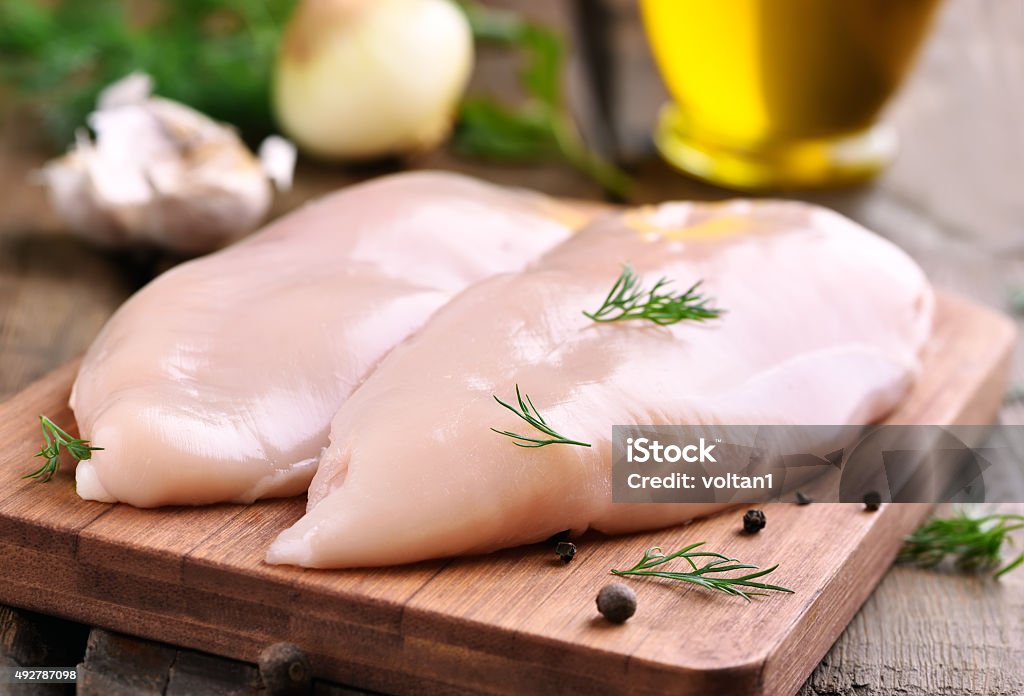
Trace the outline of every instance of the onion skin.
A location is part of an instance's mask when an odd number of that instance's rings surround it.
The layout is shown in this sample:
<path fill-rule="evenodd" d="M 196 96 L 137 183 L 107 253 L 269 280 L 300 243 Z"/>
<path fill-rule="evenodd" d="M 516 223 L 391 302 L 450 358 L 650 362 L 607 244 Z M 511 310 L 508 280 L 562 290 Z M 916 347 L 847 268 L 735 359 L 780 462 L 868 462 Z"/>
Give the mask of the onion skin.
<path fill-rule="evenodd" d="M 275 68 L 273 90 L 274 109 L 282 130 L 306 153 L 323 159 L 364 160 L 431 149 L 443 141 L 451 130 L 459 100 L 469 79 L 473 63 L 473 41 L 470 27 L 462 11 L 450 0 L 303 0 L 287 26 Z"/>

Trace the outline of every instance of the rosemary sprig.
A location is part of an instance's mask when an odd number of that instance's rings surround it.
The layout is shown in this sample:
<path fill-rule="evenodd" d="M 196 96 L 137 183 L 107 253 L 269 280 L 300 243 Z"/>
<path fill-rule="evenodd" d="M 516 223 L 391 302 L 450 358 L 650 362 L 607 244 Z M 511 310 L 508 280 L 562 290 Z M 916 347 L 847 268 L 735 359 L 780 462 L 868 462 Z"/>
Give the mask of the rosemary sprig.
<path fill-rule="evenodd" d="M 698 281 L 683 293 L 674 294 L 663 290 L 672 282 L 663 276 L 649 291 L 642 288 L 640 277 L 635 274 L 630 265 L 626 263 L 621 274 L 612 287 L 600 308 L 594 312 L 583 312 L 586 317 L 598 322 L 609 322 L 636 319 L 647 319 L 659 325 L 670 325 L 684 320 L 703 321 L 719 317 L 725 311 L 708 306 L 710 300 L 697 291 L 702 281 Z"/>
<path fill-rule="evenodd" d="M 790 593 L 794 591 L 784 587 L 757 582 L 753 581 L 771 573 L 778 568 L 777 564 L 766 569 L 762 569 L 715 552 L 694 551 L 706 542 L 697 542 L 666 556 L 659 547 L 653 547 L 645 551 L 643 558 L 634 566 L 627 570 L 611 570 L 612 574 L 619 576 L 649 576 L 665 578 L 696 585 L 740 597 L 748 601 L 754 596 L 763 596 L 767 592 L 749 591 L 745 588 Z M 692 569 L 688 572 L 651 570 L 678 558 L 684 559 Z M 743 575 L 731 577 L 715 575 L 740 570 L 752 570 L 757 571 Z M 698 565 L 695 559 L 710 558 L 702 565 Z"/>
<path fill-rule="evenodd" d="M 512 438 L 516 446 L 530 448 L 534 448 L 554 444 L 562 444 L 592 447 L 589 443 L 569 439 L 553 430 L 546 422 L 533 404 L 529 396 L 520 392 L 519 384 L 515 384 L 516 393 L 519 409 L 494 396 L 495 401 L 502 406 L 515 414 L 530 425 L 542 433 L 548 436 L 548 439 L 533 438 L 507 431 L 503 431 L 491 428 L 496 433 Z"/>
<path fill-rule="evenodd" d="M 898 560 L 926 567 L 936 566 L 948 556 L 954 556 L 956 568 L 969 571 L 994 568 L 1001 562 L 1001 549 L 1004 543 L 1012 544 L 1011 532 L 1024 528 L 1024 515 L 1012 514 L 993 514 L 974 518 L 964 511 L 948 518 L 933 518 L 906 538 Z M 996 579 L 1024 564 L 1024 552 L 994 573 Z"/>
<path fill-rule="evenodd" d="M 35 456 L 45 458 L 45 463 L 37 470 L 22 477 L 36 479 L 41 482 L 48 482 L 59 469 L 61 449 L 63 447 L 78 461 L 90 459 L 92 451 L 100 450 L 104 448 L 90 446 L 89 441 L 73 437 L 44 415 L 39 416 L 45 443 L 43 447 Z"/>

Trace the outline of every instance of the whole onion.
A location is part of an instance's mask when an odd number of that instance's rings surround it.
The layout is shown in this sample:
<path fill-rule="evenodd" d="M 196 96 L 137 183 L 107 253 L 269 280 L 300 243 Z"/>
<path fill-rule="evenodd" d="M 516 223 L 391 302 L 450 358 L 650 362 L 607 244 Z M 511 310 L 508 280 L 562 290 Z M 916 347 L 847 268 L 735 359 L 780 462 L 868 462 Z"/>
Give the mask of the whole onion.
<path fill-rule="evenodd" d="M 275 69 L 273 92 L 276 115 L 284 132 L 309 154 L 327 159 L 362 160 L 428 149 L 442 142 L 450 131 L 459 100 L 473 68 L 473 41 L 470 26 L 462 11 L 450 0 L 302 0 L 286 29 Z"/>

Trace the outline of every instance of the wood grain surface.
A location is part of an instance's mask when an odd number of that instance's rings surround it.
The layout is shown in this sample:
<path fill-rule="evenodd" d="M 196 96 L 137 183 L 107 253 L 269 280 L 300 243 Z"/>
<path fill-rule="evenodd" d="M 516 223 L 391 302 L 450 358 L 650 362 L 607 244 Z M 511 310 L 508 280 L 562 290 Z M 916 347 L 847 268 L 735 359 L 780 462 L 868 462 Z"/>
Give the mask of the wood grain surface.
<path fill-rule="evenodd" d="M 304 513 L 304 500 L 294 499 L 241 506 L 147 510 L 83 501 L 74 493 L 73 472 L 65 468 L 47 485 L 22 478 L 40 441 L 33 413 L 45 413 L 72 430 L 75 423 L 65 404 L 78 363 L 71 362 L 0 406 L 0 438 L 11 445 L 0 457 L 0 602 L 61 615 L 77 621 L 252 662 L 270 642 L 291 641 L 309 651 L 319 677 L 385 692 L 590 693 L 769 695 L 793 692 L 818 663 L 890 565 L 902 539 L 929 511 L 925 505 L 887 505 L 873 515 L 851 504 L 767 505 L 769 527 L 757 536 L 742 535 L 736 511 L 681 527 L 617 538 L 585 537 L 572 564 L 561 564 L 547 543 L 475 557 L 433 561 L 405 567 L 349 571 L 322 571 L 265 565 L 262 558 L 272 538 Z M 889 423 L 988 423 L 1000 405 L 1015 329 L 1005 318 L 951 296 L 939 295 L 936 328 L 924 354 L 924 375 Z M 639 613 L 622 627 L 600 619 L 592 602 L 611 568 L 629 565 L 651 546 L 674 548 L 700 540 L 721 552 L 761 566 L 781 564 L 773 580 L 797 590 L 794 595 L 775 595 L 751 602 L 659 581 L 637 583 Z"/>

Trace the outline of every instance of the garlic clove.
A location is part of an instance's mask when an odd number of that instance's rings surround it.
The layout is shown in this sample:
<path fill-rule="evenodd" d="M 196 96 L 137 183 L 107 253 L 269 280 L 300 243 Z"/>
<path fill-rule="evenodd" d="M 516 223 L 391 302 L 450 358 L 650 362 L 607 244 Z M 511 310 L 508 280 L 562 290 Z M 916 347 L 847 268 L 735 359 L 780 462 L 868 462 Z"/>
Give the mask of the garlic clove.
<path fill-rule="evenodd" d="M 248 230 L 257 226 L 269 211 L 273 194 L 271 184 L 258 160 L 246 149 L 201 147 L 190 151 L 187 163 L 157 163 L 149 171 L 156 202 L 154 208 L 160 223 L 148 228 L 148 235 L 156 241 L 163 235 L 173 235 L 179 244 L 195 248 L 214 245 L 224 236 L 219 231 L 234 229 Z"/>
<path fill-rule="evenodd" d="M 273 135 L 267 137 L 261 144 L 258 151 L 258 156 L 264 171 L 274 184 L 278 191 L 290 191 L 293 181 L 293 174 L 297 157 L 297 150 L 294 144 L 280 136 Z"/>
<path fill-rule="evenodd" d="M 87 231 L 95 240 L 108 244 L 114 244 L 121 236 L 117 222 L 108 212 L 97 204 L 96 197 L 83 157 L 78 153 L 73 151 L 64 157 L 48 164 L 39 174 L 39 181 L 47 187 L 50 203 L 67 225 L 73 230 L 80 233 Z"/>
<path fill-rule="evenodd" d="M 281 187 L 289 185 L 295 162 L 294 149 L 288 157 L 289 143 L 279 138 L 269 146 L 270 154 L 259 160 L 245 145 L 234 130 L 182 104 L 151 96 L 151 78 L 136 72 L 104 90 L 98 101 L 99 107 L 88 120 L 96 139 L 83 133 L 67 155 L 47 164 L 42 173 L 54 206 L 71 229 L 100 243 L 115 245 L 141 242 L 156 244 L 183 253 L 203 253 L 224 246 L 259 225 L 269 211 L 273 195 L 272 178 Z"/>
<path fill-rule="evenodd" d="M 129 104 L 138 104 L 143 102 L 153 93 L 153 80 L 148 74 L 141 72 L 133 72 L 102 90 L 98 96 L 97 103 L 97 111 L 103 111 Z"/>

